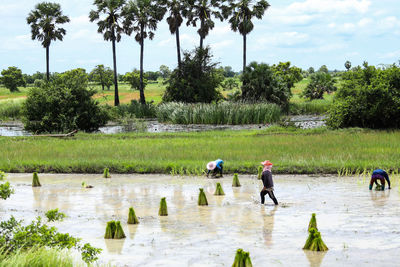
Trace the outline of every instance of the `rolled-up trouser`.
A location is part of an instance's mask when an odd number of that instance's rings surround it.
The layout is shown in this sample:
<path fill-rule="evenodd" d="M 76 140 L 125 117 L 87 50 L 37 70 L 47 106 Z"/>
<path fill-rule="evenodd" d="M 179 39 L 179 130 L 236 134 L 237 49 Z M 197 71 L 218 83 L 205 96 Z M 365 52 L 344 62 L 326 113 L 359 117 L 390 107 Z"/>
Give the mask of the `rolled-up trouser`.
<path fill-rule="evenodd" d="M 371 178 L 369 188 L 371 191 L 374 183 L 378 184 L 377 183 L 377 180 L 380 180 L 382 186 L 382 190 L 384 190 L 385 186 L 385 178 L 382 176 L 378 174 L 374 174 L 376 175 L 372 175 Z"/>
<path fill-rule="evenodd" d="M 273 188 L 267 188 L 266 190 L 262 190 L 260 193 L 261 199 L 261 204 L 264 204 L 265 200 L 265 195 L 268 194 L 269 196 L 273 201 L 275 205 L 278 205 L 278 202 L 273 192 Z"/>

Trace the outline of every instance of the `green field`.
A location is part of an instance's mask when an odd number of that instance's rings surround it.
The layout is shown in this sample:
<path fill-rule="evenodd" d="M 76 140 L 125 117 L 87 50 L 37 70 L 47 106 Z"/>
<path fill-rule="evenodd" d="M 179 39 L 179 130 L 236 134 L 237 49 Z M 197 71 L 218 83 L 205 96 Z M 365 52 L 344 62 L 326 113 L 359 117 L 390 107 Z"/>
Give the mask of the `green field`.
<path fill-rule="evenodd" d="M 273 127 L 267 130 L 257 131 L 217 131 L 197 133 L 169 133 L 159 134 L 137 133 L 110 135 L 98 134 L 79 134 L 73 139 L 58 139 L 42 137 L 0 137 L 0 145 L 2 149 L 2 157 L 0 157 L 0 169 L 9 172 L 31 172 L 36 170 L 42 172 L 79 173 L 101 173 L 105 167 L 109 167 L 111 172 L 124 173 L 164 173 L 201 174 L 207 162 L 219 158 L 224 159 L 226 172 L 257 173 L 257 167 L 262 160 L 269 159 L 275 164 L 274 172 L 285 173 L 336 173 L 341 170 L 359 172 L 379 167 L 387 169 L 398 170 L 400 163 L 400 131 L 373 131 L 354 129 L 331 131 L 323 128 L 314 130 L 304 130 Z"/>

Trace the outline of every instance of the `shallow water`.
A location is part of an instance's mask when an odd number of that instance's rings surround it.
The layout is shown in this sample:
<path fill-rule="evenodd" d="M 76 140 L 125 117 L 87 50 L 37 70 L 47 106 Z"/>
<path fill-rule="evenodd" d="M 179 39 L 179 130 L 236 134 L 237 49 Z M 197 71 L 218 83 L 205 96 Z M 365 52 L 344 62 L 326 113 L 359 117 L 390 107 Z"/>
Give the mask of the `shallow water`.
<path fill-rule="evenodd" d="M 361 266 L 398 266 L 400 242 L 400 195 L 397 186 L 384 192 L 369 191 L 366 182 L 356 178 L 293 176 L 274 176 L 276 196 L 281 203 L 276 208 L 268 197 L 266 206 L 259 203 L 259 191 L 262 183 L 252 176 L 238 176 L 243 187 L 231 188 L 232 176 L 221 179 L 212 179 L 158 175 L 113 175 L 111 179 L 104 179 L 99 175 L 74 175 L 40 174 L 41 188 L 30 187 L 32 174 L 11 174 L 7 177 L 17 191 L 9 200 L 1 200 L 0 212 L 1 220 L 5 220 L 12 214 L 19 219 L 29 221 L 51 209 L 58 208 L 69 216 L 62 222 L 50 223 L 59 229 L 103 249 L 101 261 L 123 266 L 232 266 L 236 249 L 241 248 L 249 252 L 254 266 L 348 266 L 357 264 Z M 317 214 L 318 227 L 329 251 L 325 253 L 305 252 L 302 248 L 308 236 L 307 231 L 308 222 L 313 212 Z M 123 240 L 103 240 L 106 222 L 111 220 L 121 220 L 127 238 Z M 140 221 L 139 225 L 126 225 L 129 206 L 133 206 Z M 169 217 L 158 217 L 158 210 L 161 197 L 167 197 Z M 199 187 L 204 187 L 209 203 L 205 208 L 197 206 Z M 216 182 L 221 182 L 226 196 L 213 196 Z M 82 180 L 95 187 L 92 189 L 81 189 Z"/>

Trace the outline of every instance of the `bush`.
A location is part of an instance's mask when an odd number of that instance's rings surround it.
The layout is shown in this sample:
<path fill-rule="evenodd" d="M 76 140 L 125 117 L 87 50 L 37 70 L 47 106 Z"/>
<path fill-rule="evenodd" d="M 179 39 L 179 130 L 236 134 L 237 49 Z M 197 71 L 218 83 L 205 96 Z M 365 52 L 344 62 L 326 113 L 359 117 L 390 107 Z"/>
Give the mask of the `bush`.
<path fill-rule="evenodd" d="M 250 104 L 225 102 L 218 104 L 190 104 L 176 103 L 164 103 L 159 106 L 157 112 L 157 119 L 161 122 L 170 122 L 178 124 L 230 124 L 234 125 L 241 124 L 256 124 L 276 122 L 280 119 L 281 111 L 280 107 L 274 104 L 265 103 L 263 104 Z"/>
<path fill-rule="evenodd" d="M 181 68 L 173 71 L 166 82 L 167 83 L 167 87 L 163 97 L 163 101 L 170 102 L 174 101 L 178 102 L 193 103 L 203 102 L 204 103 L 211 103 L 212 101 L 216 101 L 222 98 L 220 94 L 217 90 L 224 78 L 216 68 L 217 64 L 211 62 L 212 57 L 209 48 L 203 49 L 198 48 L 193 53 L 184 53 L 184 57 L 181 63 Z"/>
<path fill-rule="evenodd" d="M 329 117 L 327 121 L 328 126 L 333 128 L 354 127 L 375 128 L 373 129 L 388 128 L 400 128 L 400 68 L 394 65 L 386 70 L 377 69 L 364 63 L 364 68 L 357 67 L 350 71 L 343 74 L 344 83 L 342 88 L 338 91 L 333 105 L 329 112 Z"/>
<path fill-rule="evenodd" d="M 59 76 L 52 82 L 46 83 L 40 88 L 34 88 L 29 91 L 27 99 L 23 107 L 25 129 L 38 133 L 49 132 L 65 132 L 77 129 L 85 131 L 94 131 L 106 124 L 109 118 L 109 114 L 99 107 L 97 102 L 92 99 L 95 91 L 87 88 L 88 82 L 87 74 L 81 69 L 76 69 L 66 72 Z"/>
<path fill-rule="evenodd" d="M 58 209 L 54 209 L 46 212 L 45 215 L 47 218 L 49 222 L 54 221 L 61 221 L 67 216 L 63 213 L 58 211 Z"/>
<path fill-rule="evenodd" d="M 19 68 L 15 67 L 9 67 L 8 69 L 4 69 L 1 73 L 2 77 L 0 77 L 0 82 L 8 89 L 12 92 L 18 91 L 18 86 L 26 86 L 26 83 L 23 77 L 22 72 Z"/>
<path fill-rule="evenodd" d="M 329 73 L 322 72 L 318 72 L 316 73 L 315 73 L 310 76 L 311 80 L 311 82 L 310 82 L 302 93 L 301 96 L 310 100 L 319 99 L 323 99 L 324 92 L 329 93 L 336 91 L 335 82 L 334 80 Z"/>
<path fill-rule="evenodd" d="M 243 83 L 242 90 L 242 99 L 255 102 L 260 101 L 267 101 L 281 106 L 284 110 L 288 109 L 289 102 L 291 95 L 291 90 L 279 75 L 275 75 L 275 73 L 269 65 L 262 63 L 259 64 L 255 62 L 251 62 L 249 66 L 246 67 L 241 79 Z"/>

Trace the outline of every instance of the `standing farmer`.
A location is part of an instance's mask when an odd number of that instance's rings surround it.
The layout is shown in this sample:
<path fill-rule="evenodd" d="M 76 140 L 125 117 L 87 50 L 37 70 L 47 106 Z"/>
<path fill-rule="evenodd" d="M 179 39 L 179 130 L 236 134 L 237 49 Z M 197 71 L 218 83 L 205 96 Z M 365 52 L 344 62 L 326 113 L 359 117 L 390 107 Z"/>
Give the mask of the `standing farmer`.
<path fill-rule="evenodd" d="M 273 182 L 271 170 L 273 165 L 269 160 L 265 160 L 267 161 L 261 162 L 261 163 L 264 167 L 261 178 L 264 186 L 260 193 L 261 199 L 261 204 L 264 204 L 265 200 L 265 195 L 268 194 L 269 196 L 273 201 L 275 205 L 278 205 L 278 202 L 273 192 L 274 190 L 273 185 L 274 187 Z"/>

